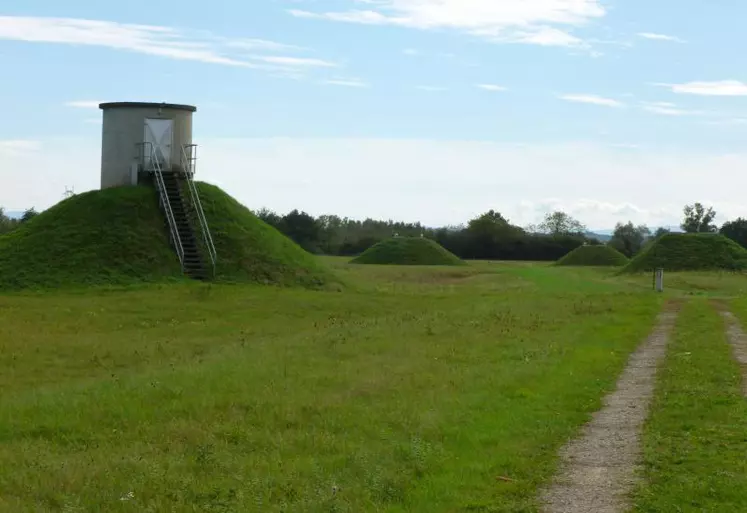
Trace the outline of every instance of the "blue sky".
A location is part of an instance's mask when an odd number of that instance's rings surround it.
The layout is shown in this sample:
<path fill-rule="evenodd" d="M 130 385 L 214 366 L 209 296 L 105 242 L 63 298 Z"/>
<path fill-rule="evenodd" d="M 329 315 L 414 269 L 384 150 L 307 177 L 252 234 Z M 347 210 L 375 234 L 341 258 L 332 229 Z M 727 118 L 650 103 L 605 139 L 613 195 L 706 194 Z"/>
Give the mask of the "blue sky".
<path fill-rule="evenodd" d="M 456 224 L 493 207 L 521 225 L 534 222 L 548 209 L 564 208 L 592 228 L 608 228 L 618 221 L 677 224 L 683 204 L 700 200 L 714 205 L 722 220 L 747 213 L 741 202 L 747 166 L 747 72 L 738 53 L 747 43 L 740 25 L 747 16 L 747 3 L 686 0 L 270 0 L 195 2 L 9 0 L 0 9 L 0 96 L 6 100 L 0 130 L 0 204 L 10 209 L 46 208 L 60 199 L 67 185 L 78 192 L 98 187 L 101 112 L 94 106 L 100 101 L 162 101 L 195 104 L 195 138 L 200 147 L 199 177 L 219 184 L 251 208 L 303 209 L 313 213 L 420 220 L 429 224 Z"/>

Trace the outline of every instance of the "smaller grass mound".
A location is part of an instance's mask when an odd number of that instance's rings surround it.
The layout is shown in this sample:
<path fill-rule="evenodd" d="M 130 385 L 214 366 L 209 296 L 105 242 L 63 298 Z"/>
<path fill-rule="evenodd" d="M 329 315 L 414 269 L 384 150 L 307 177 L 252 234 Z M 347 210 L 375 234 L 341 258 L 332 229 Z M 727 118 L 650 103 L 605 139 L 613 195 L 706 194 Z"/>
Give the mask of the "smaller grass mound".
<path fill-rule="evenodd" d="M 627 273 L 652 271 L 657 268 L 673 271 L 743 270 L 747 269 L 747 251 L 737 243 L 719 234 L 684 234 L 678 233 L 665 235 L 634 258 L 622 271 Z"/>
<path fill-rule="evenodd" d="M 397 237 L 382 241 L 371 247 L 356 258 L 351 263 L 362 264 L 397 265 L 452 266 L 465 265 L 463 261 L 434 241 L 426 238 L 410 237 Z"/>
<path fill-rule="evenodd" d="M 612 247 L 607 245 L 589 245 L 587 246 L 581 246 L 572 251 L 556 262 L 556 265 L 563 266 L 606 266 L 611 267 L 628 265 L 629 260 L 626 256 Z"/>

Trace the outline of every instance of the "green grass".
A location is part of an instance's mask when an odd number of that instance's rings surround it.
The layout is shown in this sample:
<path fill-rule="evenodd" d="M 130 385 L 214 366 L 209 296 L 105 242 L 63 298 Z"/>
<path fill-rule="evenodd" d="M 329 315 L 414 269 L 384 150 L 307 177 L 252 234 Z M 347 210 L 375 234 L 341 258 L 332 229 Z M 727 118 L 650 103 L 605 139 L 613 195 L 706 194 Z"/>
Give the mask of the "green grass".
<path fill-rule="evenodd" d="M 298 245 L 271 226 L 260 220 L 248 209 L 217 186 L 197 181 L 198 189 L 205 214 L 214 242 L 218 256 L 217 273 L 220 281 L 246 282 L 292 286 L 298 285 L 312 288 L 338 285 L 338 279 L 315 257 L 302 249 Z"/>
<path fill-rule="evenodd" d="M 158 208 L 155 190 L 145 187 L 130 187 L 87 192 L 67 199 L 25 223 L 9 234 L 0 237 L 0 289 L 97 285 L 106 284 L 117 285 L 180 278 L 180 268 L 178 259 L 168 245 L 167 229 Z"/>
<path fill-rule="evenodd" d="M 106 189 L 79 194 L 63 201 L 6 235 L 0 237 L 0 289 L 50 288 L 98 285 L 128 285 L 140 283 L 184 280 L 176 254 L 169 245 L 166 221 L 159 209 L 155 190 L 145 186 Z M 311 287 L 337 286 L 337 280 L 325 266 L 286 237 L 254 216 L 251 212 L 217 187 L 200 182 L 199 189 L 218 255 L 217 277 L 219 281 L 244 282 Z"/>
<path fill-rule="evenodd" d="M 580 246 L 556 262 L 556 265 L 563 266 L 595 266 L 599 267 L 606 266 L 622 266 L 628 263 L 629 259 L 624 255 L 612 247 L 607 245 L 591 245 L 587 246 Z"/>
<path fill-rule="evenodd" d="M 183 283 L 118 290 L 0 294 L 0 512 L 51 511 L 163 512 L 209 511 L 316 512 L 536 512 L 538 488 L 555 472 L 558 451 L 600 405 L 632 351 L 649 332 L 662 298 L 571 270 L 541 265 L 479 263 L 460 268 L 352 266 L 339 259 L 324 259 L 352 286 L 342 292 L 270 287 Z"/>
<path fill-rule="evenodd" d="M 623 268 L 622 272 L 635 272 L 652 271 L 658 268 L 663 268 L 668 271 L 693 271 L 722 270 L 739 271 L 747 269 L 747 251 L 738 244 L 724 236 L 717 234 L 687 234 L 675 233 L 665 235 L 638 254 L 627 266 Z"/>
<path fill-rule="evenodd" d="M 463 261 L 434 241 L 426 238 L 408 237 L 396 237 L 379 242 L 354 259 L 351 263 L 362 264 L 395 265 L 455 266 L 464 265 Z"/>
<path fill-rule="evenodd" d="M 724 321 L 704 299 L 695 299 L 685 306 L 679 317 L 666 361 L 660 372 L 651 417 L 647 423 L 643 437 L 646 482 L 636 494 L 636 512 L 728 512 L 747 511 L 747 402 L 741 393 L 741 375 L 726 339 Z"/>

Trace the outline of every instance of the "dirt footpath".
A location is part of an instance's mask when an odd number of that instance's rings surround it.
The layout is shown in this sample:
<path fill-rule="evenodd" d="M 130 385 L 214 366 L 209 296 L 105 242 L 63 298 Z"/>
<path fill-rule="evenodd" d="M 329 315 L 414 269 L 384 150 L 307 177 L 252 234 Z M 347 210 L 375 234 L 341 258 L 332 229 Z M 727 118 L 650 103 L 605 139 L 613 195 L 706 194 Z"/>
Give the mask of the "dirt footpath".
<path fill-rule="evenodd" d="M 728 306 L 722 302 L 713 302 L 714 305 L 723 317 L 726 323 L 727 337 L 732 347 L 734 355 L 742 370 L 742 390 L 744 395 L 747 396 L 747 338 L 744 333 L 741 324 L 734 314 L 728 310 Z"/>
<path fill-rule="evenodd" d="M 678 304 L 670 302 L 659 316 L 653 332 L 631 356 L 626 368 L 618 381 L 616 390 L 605 398 L 603 408 L 595 413 L 591 421 L 585 425 L 579 437 L 568 444 L 561 452 L 562 463 L 558 474 L 552 484 L 541 495 L 543 513 L 621 513 L 630 509 L 629 496 L 635 485 L 640 459 L 640 437 L 653 395 L 657 368 L 665 355 L 669 338 L 678 312 Z"/>

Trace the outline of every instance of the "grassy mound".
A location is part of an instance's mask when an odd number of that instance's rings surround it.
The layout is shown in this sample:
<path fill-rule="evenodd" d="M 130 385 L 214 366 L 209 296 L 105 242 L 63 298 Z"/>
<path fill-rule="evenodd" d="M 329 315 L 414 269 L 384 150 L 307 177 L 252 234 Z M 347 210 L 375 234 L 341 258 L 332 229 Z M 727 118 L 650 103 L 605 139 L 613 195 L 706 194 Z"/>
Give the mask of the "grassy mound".
<path fill-rule="evenodd" d="M 169 244 L 167 223 L 159 209 L 156 191 L 148 186 L 115 188 L 88 192 L 66 199 L 0 238 L 0 289 L 49 288 L 64 286 L 117 285 L 184 279 L 177 256 Z M 287 285 L 320 286 L 334 279 L 315 259 L 273 228 L 263 222 L 217 187 L 199 183 L 205 210 L 218 254 L 217 279 L 223 281 L 243 281 Z"/>
<path fill-rule="evenodd" d="M 624 266 L 630 261 L 626 256 L 610 246 L 606 245 L 590 245 L 588 246 L 581 246 L 572 251 L 556 262 L 556 265 L 565 266 Z"/>
<path fill-rule="evenodd" d="M 337 282 L 333 274 L 314 256 L 300 248 L 297 244 L 273 227 L 260 220 L 248 209 L 217 186 L 197 181 L 198 189 L 203 207 L 218 255 L 217 274 L 219 279 L 233 281 L 288 285 L 298 285 L 314 288 Z"/>
<path fill-rule="evenodd" d="M 621 272 L 636 272 L 651 271 L 657 268 L 673 271 L 716 270 L 738 270 L 747 269 L 747 251 L 738 244 L 724 236 L 717 234 L 667 234 L 640 253 Z"/>
<path fill-rule="evenodd" d="M 464 265 L 463 261 L 431 239 L 412 237 L 397 237 L 379 242 L 354 259 L 351 263 L 364 264 L 395 265 Z"/>

